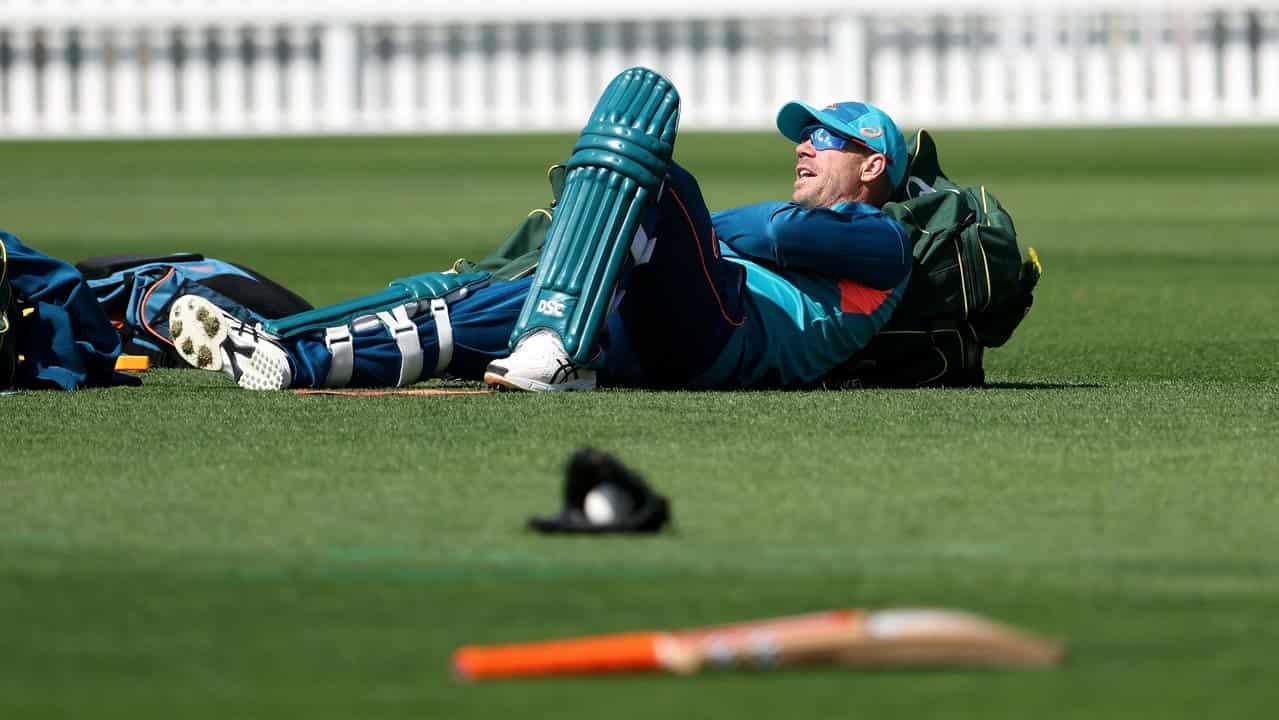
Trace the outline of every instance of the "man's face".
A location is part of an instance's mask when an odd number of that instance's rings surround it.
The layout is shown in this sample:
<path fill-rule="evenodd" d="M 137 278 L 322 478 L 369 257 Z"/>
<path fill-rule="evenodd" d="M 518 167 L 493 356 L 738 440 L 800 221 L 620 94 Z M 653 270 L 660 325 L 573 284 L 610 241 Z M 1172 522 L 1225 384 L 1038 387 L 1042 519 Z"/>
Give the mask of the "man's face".
<path fill-rule="evenodd" d="M 792 198 L 793 202 L 809 207 L 830 207 L 843 202 L 866 201 L 869 194 L 867 184 L 882 172 L 883 156 L 870 153 L 855 143 L 849 143 L 842 149 L 831 148 L 820 150 L 815 149 L 810 136 L 796 147 L 797 160 Z"/>

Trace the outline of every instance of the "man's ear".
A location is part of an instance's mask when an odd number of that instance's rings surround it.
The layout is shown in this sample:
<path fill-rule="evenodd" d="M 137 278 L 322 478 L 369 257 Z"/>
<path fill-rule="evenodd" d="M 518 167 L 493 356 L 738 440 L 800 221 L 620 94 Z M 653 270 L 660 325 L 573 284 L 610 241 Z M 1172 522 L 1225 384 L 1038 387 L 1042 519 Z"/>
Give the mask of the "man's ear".
<path fill-rule="evenodd" d="M 887 169 L 887 158 L 883 154 L 873 153 L 866 156 L 866 159 L 862 166 L 860 178 L 863 185 L 869 185 L 879 178 L 886 175 Z"/>

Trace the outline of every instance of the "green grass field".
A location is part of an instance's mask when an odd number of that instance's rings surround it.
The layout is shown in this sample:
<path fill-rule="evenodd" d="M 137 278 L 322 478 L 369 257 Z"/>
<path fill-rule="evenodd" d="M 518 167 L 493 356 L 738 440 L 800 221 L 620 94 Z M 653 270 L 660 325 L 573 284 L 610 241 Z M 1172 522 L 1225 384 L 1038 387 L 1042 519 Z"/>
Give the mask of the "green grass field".
<path fill-rule="evenodd" d="M 984 182 L 1010 209 L 1047 268 L 1032 313 L 1008 347 L 988 353 L 989 390 L 699 394 L 608 391 L 568 396 L 326 398 L 241 392 L 220 376 L 192 371 L 152 371 L 141 389 L 0 396 L 0 716 L 172 718 L 593 717 L 1258 717 L 1273 709 L 1279 602 L 1279 290 L 1279 129 L 938 132 L 944 165 L 959 182 Z M 481 255 L 549 194 L 541 172 L 567 151 L 567 136 L 0 145 L 0 224 L 46 252 L 69 259 L 114 252 L 191 250 L 248 263 L 320 304 L 377 288 L 389 279 Z M 1070 640 L 1074 656 L 1059 671 L 862 673 L 827 670 L 692 677 L 624 677 L 457 685 L 447 664 L 455 646 L 628 629 L 696 625 L 851 605 L 967 607 Z M 673 499 L 676 529 L 652 539 L 548 539 L 522 531 L 525 516 L 556 507 L 562 464 L 573 448 L 590 442 L 615 451 Z M 770 135 L 685 135 L 676 156 L 701 178 L 712 208 L 787 195 L 791 147 Z"/>

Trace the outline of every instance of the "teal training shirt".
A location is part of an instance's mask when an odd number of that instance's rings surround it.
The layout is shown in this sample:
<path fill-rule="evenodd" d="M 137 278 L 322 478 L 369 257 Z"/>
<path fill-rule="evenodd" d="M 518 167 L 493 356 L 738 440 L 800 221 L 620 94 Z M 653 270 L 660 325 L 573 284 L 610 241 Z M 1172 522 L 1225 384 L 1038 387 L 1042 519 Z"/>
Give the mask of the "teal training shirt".
<path fill-rule="evenodd" d="M 808 208 L 792 203 L 771 202 L 745 206 L 715 213 L 712 220 L 724 259 L 746 267 L 745 322 L 737 328 L 715 362 L 694 384 L 709 387 L 793 387 L 813 384 L 865 346 L 890 318 L 909 280 L 913 254 L 903 227 L 876 207 L 861 203 L 844 203 L 831 208 Z"/>

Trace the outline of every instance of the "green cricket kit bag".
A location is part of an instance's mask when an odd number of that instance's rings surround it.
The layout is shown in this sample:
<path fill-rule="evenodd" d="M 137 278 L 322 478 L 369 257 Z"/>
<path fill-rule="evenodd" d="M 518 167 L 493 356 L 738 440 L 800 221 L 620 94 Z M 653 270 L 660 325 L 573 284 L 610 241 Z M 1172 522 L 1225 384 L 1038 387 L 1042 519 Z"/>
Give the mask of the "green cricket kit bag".
<path fill-rule="evenodd" d="M 451 269 L 459 273 L 481 271 L 490 272 L 493 281 L 506 281 L 530 277 L 536 272 L 547 233 L 556 207 L 563 192 L 567 167 L 562 164 L 554 164 L 547 169 L 547 179 L 551 188 L 552 198 L 547 206 L 530 211 L 526 217 L 491 254 L 476 263 L 464 258 L 458 260 Z"/>
<path fill-rule="evenodd" d="M 827 378 L 827 386 L 912 387 L 937 386 L 980 386 L 984 384 L 983 349 L 1005 344 L 1029 311 L 1042 268 L 1033 247 L 1023 260 L 1012 218 L 985 186 L 961 187 L 949 180 L 940 169 L 935 143 L 927 132 L 919 130 L 911 145 L 909 175 L 900 198 L 885 205 L 884 211 L 904 225 L 913 244 L 914 264 L 906 291 L 892 318 L 870 344 Z"/>
<path fill-rule="evenodd" d="M 75 266 L 84 276 L 121 337 L 124 354 L 147 355 L 155 367 L 186 367 L 175 350 L 169 335 L 168 318 L 171 304 L 178 297 L 188 294 L 199 295 L 246 321 L 254 323 L 275 319 L 312 309 L 311 305 L 296 294 L 257 272 L 243 266 L 193 253 L 180 253 L 164 256 L 130 254 L 89 258 Z"/>

